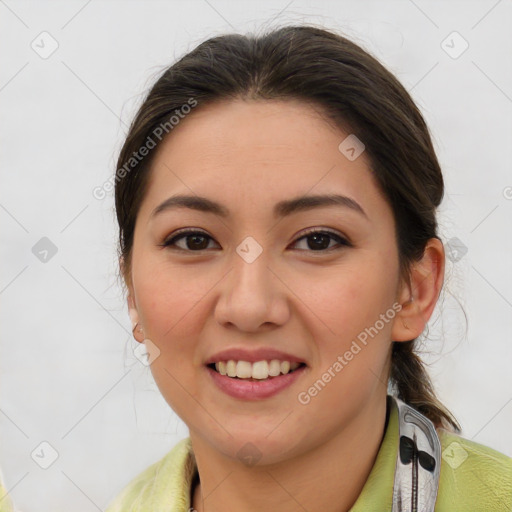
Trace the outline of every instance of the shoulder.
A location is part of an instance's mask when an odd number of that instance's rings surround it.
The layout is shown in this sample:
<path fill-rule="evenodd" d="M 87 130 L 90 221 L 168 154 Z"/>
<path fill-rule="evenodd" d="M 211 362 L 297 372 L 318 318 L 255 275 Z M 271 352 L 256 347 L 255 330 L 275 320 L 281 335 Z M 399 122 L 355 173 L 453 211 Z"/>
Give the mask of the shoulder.
<path fill-rule="evenodd" d="M 7 493 L 7 492 L 2 483 L 2 480 L 0 480 L 0 512 L 12 512 L 13 508 L 12 502 L 10 497 Z"/>
<path fill-rule="evenodd" d="M 190 437 L 180 441 L 161 459 L 147 468 L 132 480 L 128 484 L 121 492 L 109 505 L 105 512 L 155 512 L 163 510 L 170 512 L 186 510 L 189 497 L 190 480 L 193 474 L 194 464 L 191 455 Z"/>
<path fill-rule="evenodd" d="M 437 429 L 442 448 L 442 455 L 439 492 L 435 512 L 449 511 L 454 512 L 470 510 L 491 512 L 506 511 L 512 511 L 512 458 L 489 447 L 475 442 L 443 429 Z"/>

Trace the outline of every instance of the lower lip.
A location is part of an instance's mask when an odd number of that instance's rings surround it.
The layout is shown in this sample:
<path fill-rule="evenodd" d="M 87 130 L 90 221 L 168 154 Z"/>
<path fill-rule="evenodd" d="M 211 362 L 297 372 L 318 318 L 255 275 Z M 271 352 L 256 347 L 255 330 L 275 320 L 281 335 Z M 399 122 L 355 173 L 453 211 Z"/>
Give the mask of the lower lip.
<path fill-rule="evenodd" d="M 302 366 L 290 373 L 260 381 L 256 380 L 251 381 L 247 380 L 229 377 L 221 374 L 209 367 L 206 367 L 214 382 L 221 390 L 232 397 L 247 400 L 258 400 L 267 398 L 275 395 L 289 386 L 299 378 L 304 372 L 307 366 Z"/>

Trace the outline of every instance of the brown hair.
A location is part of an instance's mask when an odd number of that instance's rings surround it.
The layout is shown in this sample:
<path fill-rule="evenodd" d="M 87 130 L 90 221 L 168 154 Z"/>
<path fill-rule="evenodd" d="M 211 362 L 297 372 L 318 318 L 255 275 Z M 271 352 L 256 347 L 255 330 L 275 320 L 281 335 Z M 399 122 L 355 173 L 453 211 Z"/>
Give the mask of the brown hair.
<path fill-rule="evenodd" d="M 202 43 L 163 72 L 150 90 L 133 121 L 119 156 L 117 170 L 126 169 L 120 180 L 116 175 L 115 204 L 119 228 L 119 256 L 125 261 L 120 270 L 126 281 L 130 275 L 130 261 L 136 217 L 146 190 L 154 150 L 138 162 L 127 172 L 126 164 L 159 128 L 193 99 L 199 106 L 218 101 L 238 98 L 255 100 L 296 99 L 319 107 L 343 131 L 354 134 L 363 142 L 377 183 L 394 213 L 401 276 L 406 279 L 410 264 L 422 257 L 426 243 L 432 237 L 438 238 L 436 212 L 444 193 L 443 177 L 425 121 L 409 94 L 396 78 L 371 55 L 349 39 L 325 29 L 304 25 L 282 27 L 260 36 L 232 34 L 214 37 Z M 460 432 L 458 422 L 436 397 L 431 381 L 422 361 L 415 351 L 416 339 L 405 342 L 393 342 L 389 382 L 396 395 L 432 420 L 435 425 Z"/>

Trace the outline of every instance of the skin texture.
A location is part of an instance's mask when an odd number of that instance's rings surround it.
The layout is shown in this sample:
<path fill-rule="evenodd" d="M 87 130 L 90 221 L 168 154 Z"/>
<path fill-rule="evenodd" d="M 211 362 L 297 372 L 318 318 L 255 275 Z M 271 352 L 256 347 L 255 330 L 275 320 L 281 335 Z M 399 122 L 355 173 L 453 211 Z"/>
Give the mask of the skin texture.
<path fill-rule="evenodd" d="M 444 250 L 438 239 L 429 240 L 423 259 L 414 265 L 407 283 L 400 281 L 393 212 L 376 185 L 365 152 L 352 162 L 337 148 L 347 135 L 324 120 L 319 109 L 297 101 L 253 101 L 231 100 L 198 108 L 176 126 L 155 154 L 149 186 L 137 217 L 130 273 L 127 278 L 129 310 L 133 321 L 143 328 L 134 334 L 138 342 L 148 339 L 161 351 L 150 367 L 164 398 L 189 427 L 201 483 L 194 489 L 192 506 L 199 512 L 205 511 L 318 510 L 326 512 L 348 510 L 357 498 L 371 470 L 384 433 L 391 341 L 406 341 L 421 334 L 439 296 L 444 276 Z M 206 359 L 219 350 L 236 347 L 273 347 L 296 355 L 308 364 L 305 372 L 293 385 L 273 397 L 257 401 L 245 401 L 228 396 L 214 386 L 204 366 Z M 358 335 L 390 310 L 396 314 L 306 406 L 298 401 L 297 394 L 308 389 L 349 348 Z M 276 220 L 271 214 L 275 202 L 307 194 L 345 194 L 360 203 L 368 218 L 350 209 L 336 206 L 316 208 Z M 205 196 L 226 206 L 232 215 L 224 220 L 212 214 L 188 209 L 169 210 L 150 220 L 151 212 L 169 196 L 180 193 Z M 352 246 L 340 245 L 336 239 L 326 238 L 324 248 L 315 250 L 315 241 L 302 236 L 307 228 L 335 231 Z M 174 248 L 160 246 L 178 230 L 185 227 L 206 231 L 206 240 L 179 239 Z M 249 264 L 235 250 L 248 235 L 262 247 L 262 253 Z M 246 465 L 236 454 L 249 441 L 256 447 L 261 458 L 256 465 Z M 404 304 L 398 314 L 391 306 Z"/>

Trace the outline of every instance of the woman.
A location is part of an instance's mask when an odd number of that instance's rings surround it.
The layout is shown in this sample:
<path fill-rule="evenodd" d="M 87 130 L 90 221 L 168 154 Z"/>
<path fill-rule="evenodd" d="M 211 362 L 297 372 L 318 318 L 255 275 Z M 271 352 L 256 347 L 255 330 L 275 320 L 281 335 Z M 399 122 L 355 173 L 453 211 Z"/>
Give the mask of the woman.
<path fill-rule="evenodd" d="M 204 42 L 164 72 L 141 105 L 119 156 L 115 197 L 120 233 L 120 264 L 136 341 L 144 344 L 152 373 L 163 397 L 188 426 L 191 435 L 130 483 L 111 505 L 108 512 L 125 511 L 347 511 L 425 511 L 510 510 L 512 506 L 512 458 L 461 437 L 457 422 L 438 399 L 414 346 L 431 315 L 443 285 L 445 254 L 437 233 L 436 210 L 443 197 L 443 178 L 425 122 L 409 95 L 395 77 L 365 51 L 342 36 L 312 26 L 290 26 L 256 38 L 230 34 Z"/>

